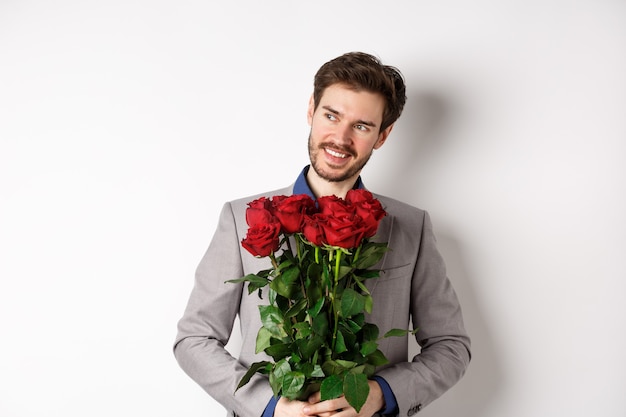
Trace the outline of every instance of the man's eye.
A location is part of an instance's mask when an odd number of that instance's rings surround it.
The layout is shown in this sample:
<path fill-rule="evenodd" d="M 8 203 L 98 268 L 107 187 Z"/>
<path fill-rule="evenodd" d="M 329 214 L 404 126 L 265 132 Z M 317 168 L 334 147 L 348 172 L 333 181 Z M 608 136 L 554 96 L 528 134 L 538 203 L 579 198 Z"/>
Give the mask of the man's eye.
<path fill-rule="evenodd" d="M 329 120 L 334 121 L 336 120 L 336 118 L 333 114 L 327 113 L 326 112 L 326 116 Z"/>
<path fill-rule="evenodd" d="M 355 124 L 355 128 L 358 130 L 362 131 L 366 131 L 368 130 L 367 126 L 361 124 L 357 124 L 356 126 Z"/>

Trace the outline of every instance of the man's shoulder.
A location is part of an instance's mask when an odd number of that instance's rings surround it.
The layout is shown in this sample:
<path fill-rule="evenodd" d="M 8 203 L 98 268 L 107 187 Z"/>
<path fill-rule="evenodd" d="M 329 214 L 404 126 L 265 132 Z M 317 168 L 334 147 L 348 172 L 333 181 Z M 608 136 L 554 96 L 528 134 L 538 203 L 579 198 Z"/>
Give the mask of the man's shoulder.
<path fill-rule="evenodd" d="M 395 215 L 400 214 L 423 215 L 425 212 L 425 210 L 402 201 L 394 198 L 374 193 L 373 192 L 374 197 L 378 199 L 381 203 L 386 211 Z"/>

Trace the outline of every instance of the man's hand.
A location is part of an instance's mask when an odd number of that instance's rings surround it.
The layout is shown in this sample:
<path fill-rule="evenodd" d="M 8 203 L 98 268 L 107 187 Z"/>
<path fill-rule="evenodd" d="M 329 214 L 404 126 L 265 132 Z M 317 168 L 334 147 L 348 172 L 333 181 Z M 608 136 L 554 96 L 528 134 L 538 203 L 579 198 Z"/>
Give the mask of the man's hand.
<path fill-rule="evenodd" d="M 299 401 L 295 400 L 291 401 L 285 398 L 286 397 L 281 397 L 278 401 L 275 408 L 274 413 L 274 417 L 308 417 L 308 415 L 303 412 L 304 407 L 309 406 L 308 402 Z"/>
<path fill-rule="evenodd" d="M 371 380 L 368 382 L 370 390 L 366 401 L 359 413 L 351 406 L 343 396 L 335 399 L 324 401 L 320 401 L 320 393 L 318 392 L 312 395 L 309 399 L 309 404 L 305 406 L 302 410 L 304 416 L 333 417 L 371 417 L 380 410 L 384 408 L 385 404 L 383 394 L 379 384 L 375 381 Z"/>

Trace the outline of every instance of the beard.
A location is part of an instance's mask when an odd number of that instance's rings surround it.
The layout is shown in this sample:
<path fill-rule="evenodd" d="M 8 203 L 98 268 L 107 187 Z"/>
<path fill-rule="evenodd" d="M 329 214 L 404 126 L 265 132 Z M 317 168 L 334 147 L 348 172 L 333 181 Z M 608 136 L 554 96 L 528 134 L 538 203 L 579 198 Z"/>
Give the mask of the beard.
<path fill-rule="evenodd" d="M 330 142 L 322 143 L 314 147 L 310 132 L 308 140 L 308 148 L 311 166 L 319 177 L 330 182 L 343 182 L 357 176 L 367 163 L 372 155 L 372 150 L 369 154 L 362 158 L 354 158 L 353 164 L 339 170 L 324 170 L 319 159 L 320 154 L 325 152 L 324 147 L 330 147 L 339 149 L 344 153 L 354 156 L 355 155 L 354 151 L 350 148 L 342 146 L 338 146 Z"/>

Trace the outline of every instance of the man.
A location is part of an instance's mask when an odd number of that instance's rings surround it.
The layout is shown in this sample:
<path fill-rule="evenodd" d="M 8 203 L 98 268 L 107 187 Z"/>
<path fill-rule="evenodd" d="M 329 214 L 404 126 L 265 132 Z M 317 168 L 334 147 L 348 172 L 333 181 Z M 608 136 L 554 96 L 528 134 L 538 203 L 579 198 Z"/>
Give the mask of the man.
<path fill-rule="evenodd" d="M 382 220 L 376 238 L 390 247 L 380 267 L 383 271 L 379 278 L 367 281 L 374 300 L 374 309 L 366 320 L 377 325 L 382 334 L 393 328 L 408 328 L 410 318 L 418 330 L 415 336 L 422 351 L 409 361 L 407 338 L 397 337 L 383 339 L 378 346 L 390 361 L 369 381 L 370 391 L 365 404 L 358 414 L 343 397 L 322 402 L 318 392 L 305 402 L 274 398 L 267 378 L 259 374 L 235 393 L 235 389 L 250 364 L 268 358 L 255 353 L 255 339 L 261 324 L 257 305 L 268 301 L 248 294 L 244 286 L 224 282 L 267 268 L 267 258 L 255 258 L 240 246 L 247 229 L 245 214 L 247 203 L 261 196 L 308 194 L 314 198 L 333 194 L 343 198 L 350 189 L 364 187 L 359 175 L 373 152 L 384 144 L 403 108 L 406 98 L 403 78 L 397 69 L 384 65 L 375 57 L 359 52 L 345 54 L 323 65 L 315 76 L 314 91 L 308 106 L 308 121 L 311 127 L 308 146 L 311 164 L 305 168 L 291 187 L 226 203 L 213 239 L 196 272 L 196 281 L 184 314 L 179 323 L 174 352 L 180 366 L 233 416 L 249 417 L 360 416 L 411 416 L 445 392 L 461 378 L 470 360 L 470 340 L 464 328 L 460 305 L 446 274 L 443 261 L 436 248 L 430 220 L 426 212 L 390 198 L 377 195 L 388 215 Z M 230 336 L 237 314 L 241 322 L 242 346 L 238 359 L 234 358 L 223 348 Z"/>

